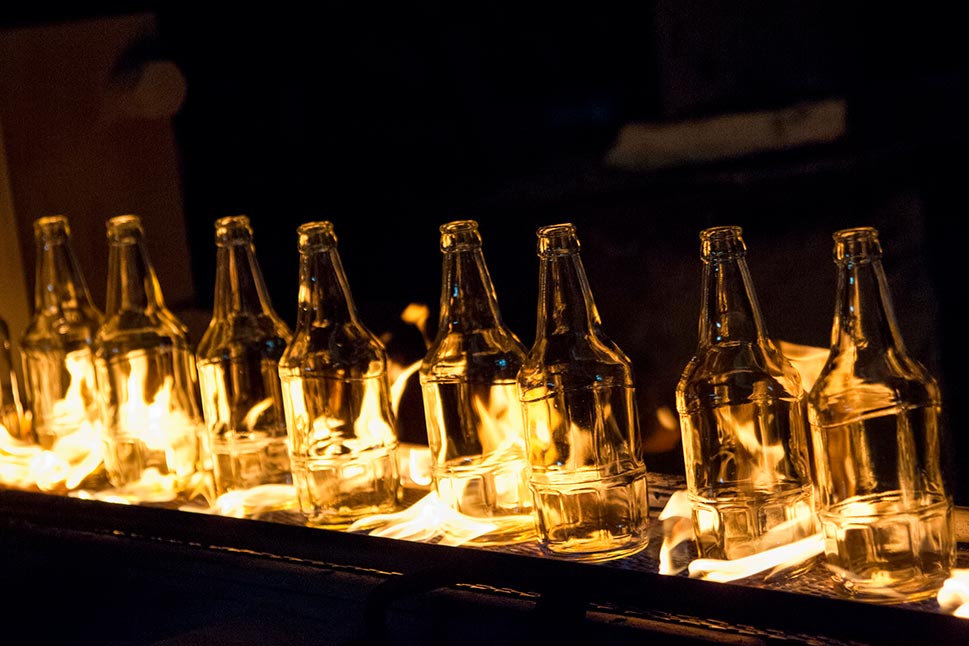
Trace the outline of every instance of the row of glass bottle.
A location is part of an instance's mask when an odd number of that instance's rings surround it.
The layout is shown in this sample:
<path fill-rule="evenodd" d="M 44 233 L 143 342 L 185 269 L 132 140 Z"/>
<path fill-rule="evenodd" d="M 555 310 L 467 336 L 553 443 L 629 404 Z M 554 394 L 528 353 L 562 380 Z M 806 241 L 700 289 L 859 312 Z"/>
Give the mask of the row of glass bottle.
<path fill-rule="evenodd" d="M 829 563 L 852 593 L 915 598 L 929 594 L 946 577 L 953 555 L 951 508 L 938 468 L 939 388 L 918 364 L 907 357 L 895 324 L 873 228 L 836 232 L 835 254 L 840 280 L 830 359 L 807 398 L 797 373 L 767 336 L 747 267 L 740 229 L 718 226 L 700 233 L 704 272 L 699 346 L 677 389 L 687 476 L 698 548 L 702 556 L 733 559 L 814 534 L 820 513 Z M 538 230 L 540 292 L 536 341 L 529 352 L 502 323 L 476 223 L 466 219 L 441 226 L 443 269 L 439 331 L 420 370 L 436 493 L 458 511 L 494 522 L 497 529 L 480 542 L 516 541 L 536 534 L 549 554 L 594 560 L 631 554 L 646 545 L 646 471 L 640 452 L 632 366 L 620 349 L 604 335 L 583 267 L 574 226 L 555 225 Z M 396 505 L 399 494 L 384 350 L 358 319 L 329 222 L 300 226 L 300 310 L 294 337 L 273 312 L 255 261 L 248 221 L 242 216 L 216 222 L 218 261 L 215 311 L 197 354 L 207 432 L 198 434 L 198 452 L 185 451 L 181 464 L 166 463 L 191 441 L 170 443 L 155 469 L 188 476 L 207 471 L 198 456 L 215 455 L 214 471 L 221 491 L 288 479 L 287 459 L 309 523 L 335 527 Z M 137 346 L 156 346 L 145 330 L 168 329 L 173 369 L 193 359 L 164 304 L 139 237 L 125 245 L 113 229 L 138 223 L 124 215 L 109 222 L 110 276 L 107 321 L 91 339 L 108 410 L 118 417 L 117 393 L 130 387 Z M 152 452 L 122 439 L 127 422 L 107 416 L 107 468 L 116 487 L 142 480 Z M 134 304 L 112 299 L 117 287 L 142 284 L 145 296 Z M 111 344 L 112 328 L 139 329 L 135 343 Z M 140 326 L 122 322 L 130 309 L 154 313 Z M 872 431 L 874 420 L 891 420 L 898 432 Z M 28 330 L 24 345 L 28 373 L 33 373 Z M 72 298 L 56 297 L 61 303 L 85 300 L 75 285 Z M 38 246 L 43 226 L 57 218 L 37 222 Z"/>
<path fill-rule="evenodd" d="M 193 353 L 185 327 L 165 306 L 136 216 L 125 215 L 107 221 L 109 252 L 107 307 L 103 317 L 92 304 L 71 244 L 67 219 L 60 215 L 36 220 L 37 276 L 34 317 L 20 342 L 35 434 L 43 449 L 65 456 L 65 447 L 104 445 L 103 464 L 114 495 L 145 503 L 204 498 L 211 473 L 217 494 L 292 480 L 309 525 L 344 528 L 358 518 L 395 509 L 401 497 L 386 349 L 358 318 L 330 222 L 311 222 L 298 227 L 299 307 L 295 334 L 275 315 L 258 268 L 248 219 L 241 215 L 216 221 L 217 266 L 213 318 Z M 444 268 L 440 333 L 423 361 L 421 376 L 435 488 L 442 500 L 463 514 L 494 521 L 494 530 L 479 541 L 491 544 L 533 539 L 537 532 L 530 485 L 536 490 L 538 534 L 550 553 L 591 559 L 614 558 L 646 547 L 646 472 L 640 454 L 631 370 L 625 355 L 601 334 L 571 225 L 555 225 L 538 231 L 546 331 L 526 366 L 524 346 L 503 324 L 482 252 L 477 223 L 466 219 L 441 226 Z M 588 346 L 566 371 L 573 334 Z M 68 481 L 68 488 L 91 485 L 96 474 Z M 522 374 L 527 422 L 516 389 L 521 367 Z M 530 428 L 528 450 L 523 426 Z"/>

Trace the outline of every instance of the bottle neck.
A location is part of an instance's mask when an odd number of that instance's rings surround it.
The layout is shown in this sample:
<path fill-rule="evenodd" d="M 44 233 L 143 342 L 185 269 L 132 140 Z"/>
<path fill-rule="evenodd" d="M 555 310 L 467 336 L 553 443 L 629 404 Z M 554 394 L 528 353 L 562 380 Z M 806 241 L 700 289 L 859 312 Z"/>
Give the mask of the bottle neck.
<path fill-rule="evenodd" d="M 699 327 L 699 340 L 701 347 L 724 343 L 754 343 L 766 336 L 766 332 L 745 258 L 742 253 L 733 253 L 726 257 L 704 258 L 705 263 L 702 280 L 703 299 Z"/>
<path fill-rule="evenodd" d="M 859 256 L 851 259 L 844 259 L 839 262 L 837 296 L 831 343 L 833 348 L 843 351 L 850 348 L 868 352 L 880 352 L 891 349 L 904 354 L 904 347 L 895 316 L 887 281 L 880 259 L 876 256 Z"/>
<path fill-rule="evenodd" d="M 300 250 L 299 286 L 297 323 L 299 327 L 309 327 L 324 324 L 339 324 L 357 321 L 356 310 L 349 287 L 349 283 L 336 247 Z"/>
<path fill-rule="evenodd" d="M 440 328 L 451 330 L 458 328 L 469 329 L 480 329 L 500 327 L 502 323 L 494 287 L 480 246 L 465 249 L 446 252 L 443 257 L 443 279 L 440 303 Z"/>
<path fill-rule="evenodd" d="M 249 240 L 240 240 L 220 245 L 217 250 L 217 265 L 213 314 L 214 318 L 226 318 L 234 314 L 256 314 L 269 312 L 271 308 L 268 292 L 257 261 L 253 247 Z"/>
<path fill-rule="evenodd" d="M 66 310 L 93 309 L 89 291 L 68 239 L 64 237 L 56 238 L 40 238 L 37 243 L 36 278 L 34 297 L 35 312 L 39 314 L 53 314 Z"/>
<path fill-rule="evenodd" d="M 550 252 L 542 255 L 539 273 L 539 304 L 537 318 L 537 339 L 569 335 L 584 336 L 597 331 L 601 324 L 581 257 L 577 249 Z"/>
<path fill-rule="evenodd" d="M 164 302 L 158 281 L 145 249 L 143 238 L 140 234 L 129 234 L 120 239 L 111 240 L 109 244 L 108 279 L 106 306 L 106 315 L 110 316 L 122 311 L 154 311 L 164 309 Z"/>

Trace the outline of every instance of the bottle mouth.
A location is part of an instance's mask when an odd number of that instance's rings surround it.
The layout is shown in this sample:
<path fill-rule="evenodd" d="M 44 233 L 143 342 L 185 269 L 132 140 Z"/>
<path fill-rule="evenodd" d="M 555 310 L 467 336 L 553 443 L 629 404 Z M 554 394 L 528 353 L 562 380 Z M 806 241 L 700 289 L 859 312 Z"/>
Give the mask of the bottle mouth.
<path fill-rule="evenodd" d="M 477 248 L 481 246 L 481 238 L 477 221 L 473 220 L 458 220 L 442 224 L 439 228 L 441 234 L 440 243 L 441 252 L 457 251 L 460 250 Z"/>
<path fill-rule="evenodd" d="M 232 245 L 247 244 L 251 241 L 252 235 L 252 230 L 249 218 L 244 215 L 234 215 L 220 218 L 214 222 L 215 234 L 215 242 L 217 246 L 225 246 Z"/>
<path fill-rule="evenodd" d="M 564 255 L 580 251 L 580 245 L 574 224 L 570 223 L 559 223 L 540 227 L 537 231 L 538 243 L 538 256 Z"/>
<path fill-rule="evenodd" d="M 832 236 L 835 242 L 834 251 L 835 262 L 842 264 L 849 262 L 868 262 L 881 257 L 882 253 L 877 230 L 873 227 L 865 226 L 844 229 L 836 231 Z"/>
<path fill-rule="evenodd" d="M 141 236 L 143 231 L 140 217 L 136 215 L 127 214 L 110 218 L 106 224 L 108 240 L 114 242 L 129 242 Z"/>
<path fill-rule="evenodd" d="M 746 246 L 742 236 L 743 232 L 741 226 L 727 225 L 706 228 L 700 232 L 701 246 L 701 255 L 704 260 L 709 261 L 725 260 L 746 254 Z"/>
<path fill-rule="evenodd" d="M 304 223 L 297 228 L 298 240 L 298 248 L 300 252 L 308 252 L 319 250 L 334 248 L 337 244 L 337 238 L 332 222 L 323 220 Z"/>
<path fill-rule="evenodd" d="M 38 218 L 34 222 L 34 231 L 36 236 L 46 239 L 61 239 L 69 237 L 70 233 L 68 218 L 63 215 L 52 215 Z"/>

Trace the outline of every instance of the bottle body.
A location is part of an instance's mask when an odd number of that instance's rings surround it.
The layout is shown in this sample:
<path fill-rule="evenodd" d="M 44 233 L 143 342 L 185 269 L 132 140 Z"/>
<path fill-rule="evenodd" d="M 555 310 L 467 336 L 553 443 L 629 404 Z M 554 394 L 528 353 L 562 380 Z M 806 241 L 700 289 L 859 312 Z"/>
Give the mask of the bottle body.
<path fill-rule="evenodd" d="M 397 442 L 387 366 L 386 348 L 358 319 L 336 246 L 336 237 L 330 222 L 311 222 L 299 226 L 300 278 L 299 314 L 292 342 L 280 357 L 279 370 L 286 422 L 289 436 L 291 471 L 301 510 L 310 526 L 341 528 L 366 515 L 390 512 L 396 508 L 401 494 L 397 460 Z"/>
<path fill-rule="evenodd" d="M 752 352 L 750 347 L 719 348 L 687 367 L 677 391 L 688 490 L 698 554 L 703 558 L 736 559 L 806 538 L 817 532 L 814 495 L 809 475 L 806 396 L 782 359 L 769 367 L 766 353 Z M 745 363 L 746 369 L 734 368 Z"/>
<path fill-rule="evenodd" d="M 95 359 L 105 438 L 105 465 L 111 482 L 121 495 L 139 503 L 208 500 L 212 496 L 211 457 L 199 407 L 198 380 L 194 353 L 188 341 L 187 329 L 165 306 L 146 248 L 139 217 L 127 215 L 111 218 L 107 223 L 109 247 L 108 301 L 104 321 L 95 339 Z"/>
<path fill-rule="evenodd" d="M 19 382 L 14 365 L 9 328 L 5 320 L 0 317 L 0 424 L 9 436 L 16 440 L 27 441 L 34 439 L 23 423 L 24 411 L 20 393 Z"/>
<path fill-rule="evenodd" d="M 420 375 L 434 486 L 440 500 L 461 514 L 495 524 L 495 530 L 473 539 L 471 543 L 496 545 L 534 539 L 535 533 L 532 498 L 528 486 L 523 416 L 517 393 L 517 375 L 526 354 L 523 344 L 502 322 L 493 285 L 484 261 L 477 222 L 464 220 L 441 225 L 441 248 L 444 255 L 440 320 L 437 334 L 421 364 Z"/>
<path fill-rule="evenodd" d="M 551 555 L 577 560 L 600 561 L 629 555 L 646 548 L 649 517 L 647 499 L 647 470 L 642 459 L 633 370 L 629 359 L 603 332 L 581 261 L 575 229 L 570 223 L 539 228 L 540 285 L 537 335 L 518 377 L 519 396 L 523 405 L 529 466 L 529 481 L 534 500 L 541 548 Z"/>
<path fill-rule="evenodd" d="M 829 357 L 808 397 L 826 558 L 835 568 L 835 578 L 849 594 L 872 601 L 897 602 L 931 597 L 938 591 L 954 564 L 955 544 L 951 499 L 946 490 L 940 469 L 941 395 L 937 382 L 922 365 L 908 355 L 898 330 L 882 263 L 877 230 L 865 227 L 835 232 L 835 261 L 839 271 L 837 299 Z"/>
<path fill-rule="evenodd" d="M 92 303 L 87 284 L 72 247 L 69 223 L 65 216 L 56 215 L 39 218 L 34 223 L 36 255 L 35 289 L 33 314 L 21 338 L 21 351 L 27 396 L 31 410 L 33 431 L 41 448 L 48 452 L 48 467 L 35 474 L 40 489 L 104 487 L 102 425 L 100 415 L 93 347 L 94 340 L 104 316 Z"/>
<path fill-rule="evenodd" d="M 746 262 L 746 251 L 740 227 L 724 226 L 701 230 L 701 256 L 704 263 L 698 349 L 677 383 L 676 398 L 681 429 L 686 479 L 698 552 L 702 558 L 737 559 L 813 536 L 818 530 L 810 463 L 806 398 L 798 373 L 768 336 Z M 789 569 L 788 575 L 801 573 L 811 564 L 808 560 Z"/>
<path fill-rule="evenodd" d="M 216 220 L 217 269 L 213 316 L 196 350 L 202 407 L 212 453 L 217 495 L 264 485 L 291 484 L 288 442 L 278 365 L 278 361 L 291 337 L 290 329 L 276 314 L 271 305 L 255 256 L 250 225 L 247 216 L 230 216 Z"/>

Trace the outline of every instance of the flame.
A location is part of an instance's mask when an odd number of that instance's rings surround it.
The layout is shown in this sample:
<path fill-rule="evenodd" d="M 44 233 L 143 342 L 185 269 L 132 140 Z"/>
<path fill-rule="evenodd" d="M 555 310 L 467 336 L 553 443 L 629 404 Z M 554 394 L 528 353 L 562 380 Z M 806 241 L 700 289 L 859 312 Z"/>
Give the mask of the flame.
<path fill-rule="evenodd" d="M 130 370 L 124 402 L 120 405 L 119 424 L 122 429 L 140 429 L 139 437 L 149 448 L 166 450 L 169 444 L 168 429 L 179 423 L 178 417 L 181 416 L 183 425 L 191 426 L 192 422 L 184 413 L 171 411 L 170 406 L 173 383 L 173 378 L 170 374 L 165 376 L 164 382 L 151 398 L 147 396 L 144 386 L 148 376 L 148 356 L 130 355 L 128 359 Z"/>
<path fill-rule="evenodd" d="M 727 459 L 721 461 L 720 481 L 735 479 L 743 482 L 752 489 L 769 488 L 777 483 L 779 478 L 778 467 L 785 461 L 786 449 L 780 441 L 769 442 L 763 437 L 756 419 L 756 411 L 753 406 L 742 405 L 740 406 L 724 406 L 716 409 L 715 413 L 717 420 L 716 425 L 717 429 L 729 429 L 737 443 L 744 450 L 739 455 L 731 445 Z M 729 470 L 736 470 L 736 475 L 730 476 Z"/>
<path fill-rule="evenodd" d="M 942 588 L 937 592 L 937 599 L 942 610 L 957 617 L 969 619 L 969 569 L 957 568 L 951 571 L 950 576 L 943 584 Z"/>
<path fill-rule="evenodd" d="M 76 489 L 89 476 L 102 466 L 104 454 L 101 420 L 90 412 L 94 374 L 89 351 L 83 350 L 66 354 L 64 365 L 69 375 L 69 385 L 62 398 L 53 403 L 49 432 L 41 440 L 43 444 L 50 444 L 46 449 L 42 445 L 15 441 L 4 428 L 4 437 L 0 437 L 0 481 L 21 488 L 36 487 L 46 492 Z"/>
<path fill-rule="evenodd" d="M 376 536 L 421 542 L 429 542 L 443 545 L 458 546 L 473 540 L 477 537 L 498 532 L 505 528 L 516 530 L 523 524 L 532 522 L 530 516 L 491 517 L 486 521 L 459 513 L 443 502 L 433 490 L 416 503 L 404 510 L 396 513 L 372 515 L 358 520 L 348 527 L 347 531 L 353 533 L 365 532 L 372 536 Z"/>
<path fill-rule="evenodd" d="M 76 431 L 63 436 L 56 440 L 51 450 L 44 450 L 30 462 L 30 473 L 33 480 L 42 491 L 56 491 L 62 483 L 67 490 L 76 489 L 87 477 L 102 465 L 104 453 L 101 425 L 99 421 L 95 423 L 85 420 Z"/>
<path fill-rule="evenodd" d="M 0 483 L 6 486 L 23 489 L 30 488 L 33 484 L 33 479 L 30 472 L 31 461 L 41 452 L 41 448 L 35 444 L 21 440 L 12 436 L 4 424 L 0 423 Z"/>
<path fill-rule="evenodd" d="M 681 561 L 678 565 L 675 557 L 677 548 L 682 544 L 693 541 L 694 533 L 691 515 L 691 504 L 686 490 L 677 490 L 671 496 L 657 519 L 663 524 L 663 533 L 664 537 L 659 554 L 659 574 L 676 575 L 687 567 L 687 563 Z"/>

